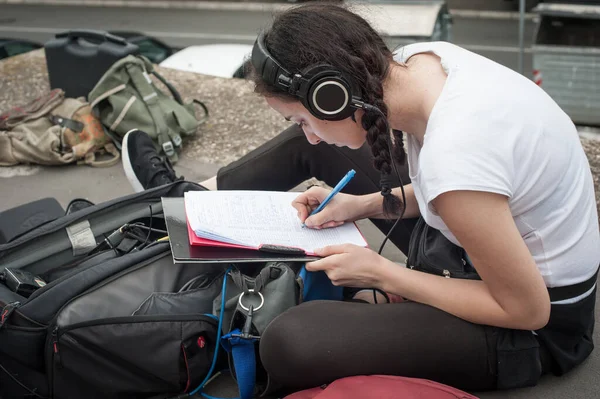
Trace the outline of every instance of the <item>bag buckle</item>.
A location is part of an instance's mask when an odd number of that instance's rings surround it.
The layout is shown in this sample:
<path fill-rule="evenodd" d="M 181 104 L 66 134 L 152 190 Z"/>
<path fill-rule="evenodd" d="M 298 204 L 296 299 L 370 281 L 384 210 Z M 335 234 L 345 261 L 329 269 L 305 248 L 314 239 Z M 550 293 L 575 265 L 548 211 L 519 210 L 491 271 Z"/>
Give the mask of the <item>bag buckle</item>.
<path fill-rule="evenodd" d="M 234 333 L 230 334 L 230 337 L 242 339 L 247 340 L 260 340 L 260 336 L 251 335 L 250 333 L 252 326 L 252 321 L 254 309 L 253 305 L 250 305 L 250 307 L 246 309 L 248 312 L 245 322 L 240 334 Z M 261 305 L 256 309 L 258 310 L 264 303 L 264 298 L 261 293 L 262 302 Z M 240 295 L 240 299 L 243 294 Z"/>
<path fill-rule="evenodd" d="M 14 302 L 6 304 L 2 309 L 0 313 L 0 328 L 4 327 L 3 326 L 10 317 L 14 310 L 18 308 L 20 306 L 20 302 L 16 301 L 18 302 Z"/>
<path fill-rule="evenodd" d="M 166 141 L 168 142 L 164 142 L 162 145 L 163 150 L 168 157 L 171 157 L 175 155 L 175 150 L 172 142 L 170 141 Z"/>
<path fill-rule="evenodd" d="M 173 143 L 176 147 L 180 147 L 182 144 L 182 139 L 180 135 L 177 134 L 172 137 L 171 138 Z"/>

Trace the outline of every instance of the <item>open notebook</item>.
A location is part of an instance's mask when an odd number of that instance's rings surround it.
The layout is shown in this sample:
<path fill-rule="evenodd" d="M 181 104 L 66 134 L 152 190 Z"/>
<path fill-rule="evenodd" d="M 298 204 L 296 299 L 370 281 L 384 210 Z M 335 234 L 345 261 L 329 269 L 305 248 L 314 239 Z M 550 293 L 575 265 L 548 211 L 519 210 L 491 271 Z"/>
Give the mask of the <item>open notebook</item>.
<path fill-rule="evenodd" d="M 185 208 L 191 245 L 219 246 L 272 251 L 286 250 L 302 252 L 308 255 L 313 255 L 315 249 L 330 245 L 349 243 L 367 247 L 367 243 L 354 223 L 347 223 L 339 227 L 319 230 L 303 228 L 296 211 L 290 204 L 299 193 L 289 192 L 247 191 L 196 191 L 185 193 Z"/>

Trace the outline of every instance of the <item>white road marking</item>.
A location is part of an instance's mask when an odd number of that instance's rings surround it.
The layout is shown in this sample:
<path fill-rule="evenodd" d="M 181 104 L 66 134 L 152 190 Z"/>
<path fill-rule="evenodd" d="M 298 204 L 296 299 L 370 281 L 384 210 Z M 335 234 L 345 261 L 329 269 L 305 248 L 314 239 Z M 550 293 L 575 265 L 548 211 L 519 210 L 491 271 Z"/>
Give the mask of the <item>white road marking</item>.
<path fill-rule="evenodd" d="M 20 176 L 28 176 L 33 175 L 37 173 L 41 170 L 41 166 L 23 165 L 22 166 L 0 167 L 0 178 L 10 178 Z"/>
<path fill-rule="evenodd" d="M 220 40 L 227 41 L 241 41 L 252 42 L 256 39 L 256 35 L 232 34 L 221 34 L 193 32 L 174 32 L 152 31 L 144 31 L 148 35 L 162 38 L 185 39 Z M 53 34 L 66 31 L 72 28 L 48 28 L 36 27 L 14 26 L 0 26 L 0 32 L 32 33 Z M 465 44 L 455 43 L 458 45 L 467 49 L 474 51 L 505 52 L 510 52 L 519 53 L 519 48 L 515 46 L 501 46 L 470 44 Z M 525 48 L 525 53 L 530 53 L 532 48 Z"/>

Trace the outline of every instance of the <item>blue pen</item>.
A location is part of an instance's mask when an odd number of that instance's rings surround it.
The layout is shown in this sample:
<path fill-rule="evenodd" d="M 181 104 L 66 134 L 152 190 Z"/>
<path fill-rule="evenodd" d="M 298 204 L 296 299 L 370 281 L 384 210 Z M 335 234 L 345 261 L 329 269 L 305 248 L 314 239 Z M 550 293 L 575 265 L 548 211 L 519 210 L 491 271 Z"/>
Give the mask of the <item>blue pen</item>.
<path fill-rule="evenodd" d="M 330 201 L 335 195 L 343 189 L 354 176 L 356 172 L 352 169 L 347 173 L 333 189 L 325 199 L 316 209 L 311 212 L 310 216 L 314 215 L 322 210 Z"/>

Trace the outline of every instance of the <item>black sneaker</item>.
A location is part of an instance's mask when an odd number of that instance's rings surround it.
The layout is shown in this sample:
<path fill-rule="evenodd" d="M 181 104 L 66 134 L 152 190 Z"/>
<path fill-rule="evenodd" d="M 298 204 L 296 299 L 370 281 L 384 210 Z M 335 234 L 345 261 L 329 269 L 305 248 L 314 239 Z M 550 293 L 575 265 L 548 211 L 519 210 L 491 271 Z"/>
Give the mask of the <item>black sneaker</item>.
<path fill-rule="evenodd" d="M 122 157 L 123 167 L 126 175 L 135 192 L 140 192 L 152 188 L 168 184 L 183 179 L 177 177 L 175 172 L 171 164 L 168 159 L 159 155 L 154 143 L 148 134 L 139 130 L 135 129 L 128 132 L 124 137 L 122 143 Z"/>

